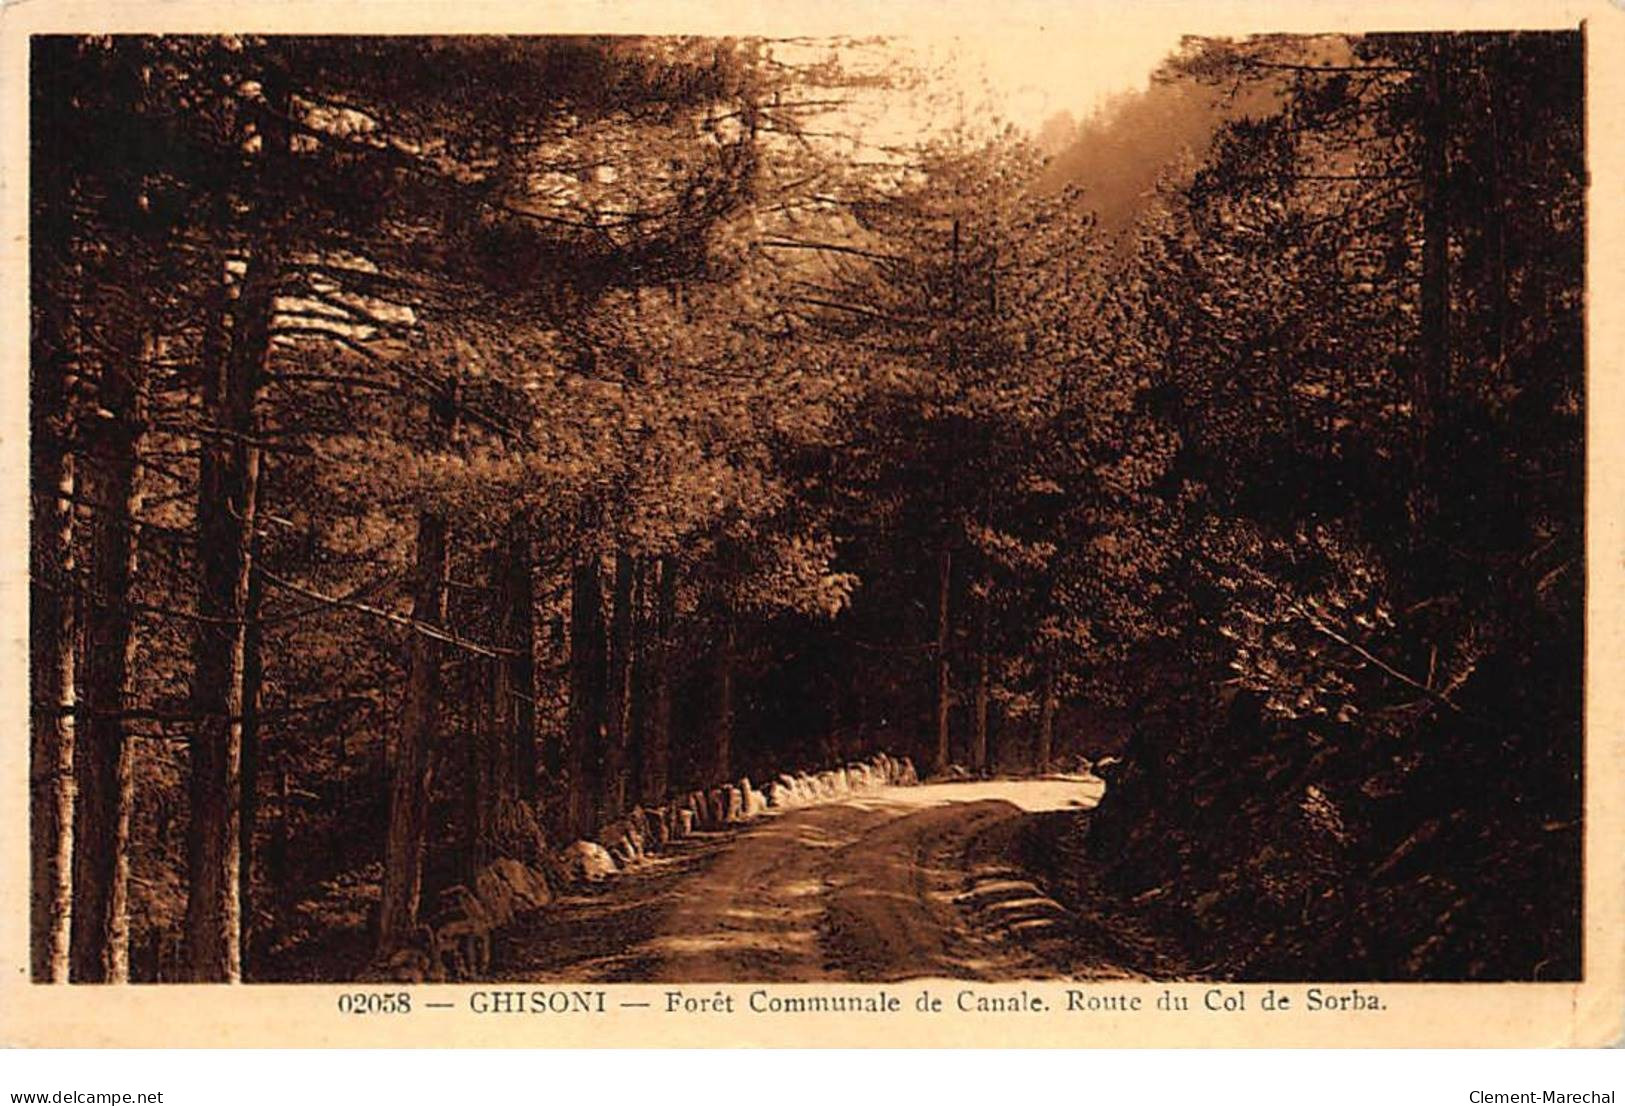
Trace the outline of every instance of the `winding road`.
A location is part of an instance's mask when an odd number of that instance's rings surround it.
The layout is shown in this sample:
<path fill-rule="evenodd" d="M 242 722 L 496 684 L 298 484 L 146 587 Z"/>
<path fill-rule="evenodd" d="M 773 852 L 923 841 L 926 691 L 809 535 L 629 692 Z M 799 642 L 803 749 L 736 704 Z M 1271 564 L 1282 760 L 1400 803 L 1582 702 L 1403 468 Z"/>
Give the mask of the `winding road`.
<path fill-rule="evenodd" d="M 1053 777 L 889 788 L 766 816 L 737 831 L 696 835 L 617 879 L 573 893 L 501 936 L 494 965 L 502 979 L 638 982 L 751 982 L 884 981 L 930 976 L 982 980 L 1121 977 L 1129 973 L 1080 951 L 1079 920 L 1043 892 L 1017 862 L 1019 834 L 1046 812 L 1086 809 L 1098 802 L 1105 785 L 1094 777 Z"/>

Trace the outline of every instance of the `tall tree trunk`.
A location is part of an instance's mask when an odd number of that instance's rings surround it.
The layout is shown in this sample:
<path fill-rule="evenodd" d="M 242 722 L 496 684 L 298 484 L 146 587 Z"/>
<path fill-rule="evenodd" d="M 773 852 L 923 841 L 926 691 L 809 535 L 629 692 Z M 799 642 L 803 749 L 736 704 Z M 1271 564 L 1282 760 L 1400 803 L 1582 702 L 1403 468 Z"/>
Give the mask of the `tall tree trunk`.
<path fill-rule="evenodd" d="M 539 786 L 548 832 L 555 842 L 568 843 L 568 775 L 571 742 L 568 722 L 562 731 L 550 726 L 546 738 L 539 738 L 545 786 Z M 549 650 L 568 649 L 563 618 L 556 614 L 549 622 L 546 630 Z M 573 597 L 573 571 L 570 590 Z M 573 665 L 570 669 L 573 678 Z"/>
<path fill-rule="evenodd" d="M 73 874 L 74 767 L 76 727 L 75 672 L 80 630 L 80 592 L 74 553 L 74 498 L 79 494 L 73 451 L 73 413 L 80 348 L 71 304 L 83 285 L 82 273 L 64 257 L 71 252 L 71 191 L 59 170 L 74 138 L 62 115 L 71 108 L 59 96 L 35 95 L 30 100 L 30 187 L 34 218 L 29 244 L 31 311 L 30 413 L 31 511 L 30 548 L 30 940 L 32 977 L 37 983 L 68 981 Z M 46 72 L 63 48 L 41 38 L 32 47 L 34 73 Z"/>
<path fill-rule="evenodd" d="M 390 750 L 389 780 L 390 797 L 381 900 L 378 946 L 379 956 L 388 956 L 410 939 L 416 927 L 421 898 L 433 761 L 433 743 L 439 715 L 440 642 L 424 633 L 414 631 L 409 644 L 406 701 L 401 725 Z M 447 522 L 436 510 L 423 510 L 418 518 L 412 616 L 416 623 L 442 628 L 446 615 Z"/>
<path fill-rule="evenodd" d="M 1414 380 L 1415 458 L 1412 517 L 1412 545 L 1422 590 L 1431 592 L 1432 574 L 1427 567 L 1438 559 L 1430 555 L 1428 534 L 1437 511 L 1434 466 L 1437 462 L 1436 431 L 1450 372 L 1450 330 L 1448 133 L 1446 114 L 1450 96 L 1447 47 L 1431 41 L 1424 83 L 1422 162 L 1421 171 L 1423 234 L 1420 309 L 1421 364 Z"/>
<path fill-rule="evenodd" d="M 732 756 L 734 717 L 736 626 L 732 613 L 722 604 L 719 614 L 722 621 L 717 658 L 717 706 L 713 732 L 712 783 L 720 783 L 729 779 L 732 773 Z"/>
<path fill-rule="evenodd" d="M 988 720 L 990 691 L 990 649 L 989 630 L 991 599 L 991 583 L 984 579 L 984 590 L 978 601 L 977 626 L 977 678 L 974 701 L 974 722 L 972 756 L 972 770 L 983 775 L 989 770 Z"/>
<path fill-rule="evenodd" d="M 808 713 L 815 728 L 814 735 L 819 763 L 825 765 L 840 763 L 842 759 L 842 747 L 840 730 L 843 723 L 834 686 L 822 689 L 817 702 Z"/>
<path fill-rule="evenodd" d="M 463 857 L 465 882 L 472 886 L 475 876 L 494 858 L 496 818 L 502 799 L 499 766 L 505 751 L 506 720 L 502 715 L 502 701 L 506 696 L 506 667 L 499 658 L 475 657 L 466 662 L 463 701 L 468 704 L 464 785 L 465 801 L 464 824 L 466 839 Z"/>
<path fill-rule="evenodd" d="M 475 684 L 467 698 L 471 706 L 466 822 L 470 837 L 465 857 L 470 882 L 498 853 L 498 835 L 502 812 L 516 799 L 515 758 L 515 701 L 513 693 L 513 665 L 518 658 L 517 603 L 511 543 L 507 543 L 490 554 L 488 574 L 495 600 L 495 640 L 502 654 L 469 662 L 470 678 Z"/>
<path fill-rule="evenodd" d="M 848 680 L 845 685 L 848 695 L 847 714 L 854 731 L 857 755 L 862 757 L 878 751 L 885 751 L 876 747 L 874 730 L 869 719 L 868 681 L 862 680 Z"/>
<path fill-rule="evenodd" d="M 1043 667 L 1041 699 L 1036 758 L 1036 770 L 1041 773 L 1048 773 L 1052 768 L 1054 723 L 1057 710 L 1056 683 L 1056 663 L 1053 650 L 1045 650 L 1042 663 Z"/>
<path fill-rule="evenodd" d="M 946 543 L 938 552 L 938 612 L 936 645 L 935 649 L 937 664 L 936 699 L 936 744 L 934 770 L 939 775 L 946 773 L 950 760 L 950 734 L 951 678 L 949 653 L 951 629 L 949 608 L 952 572 L 952 554 Z"/>
<path fill-rule="evenodd" d="M 40 311 L 44 325 L 37 339 L 31 391 L 30 671 L 31 679 L 30 819 L 31 861 L 31 963 L 34 982 L 66 982 L 69 977 L 74 800 L 75 664 L 77 625 L 73 511 L 75 460 L 69 447 L 68 408 L 73 363 L 59 316 Z"/>
<path fill-rule="evenodd" d="M 949 607 L 952 570 L 952 554 L 945 540 L 938 554 L 939 597 L 938 610 L 938 630 L 936 648 L 938 663 L 936 702 L 937 725 L 936 772 L 945 773 L 951 760 L 950 738 L 951 678 L 949 659 L 950 632 Z M 960 220 L 956 218 L 952 224 L 951 249 L 951 289 L 950 322 L 957 324 L 960 312 Z M 959 355 L 958 342 L 950 342 L 948 352 L 950 372 L 957 374 Z"/>
<path fill-rule="evenodd" d="M 239 824 L 238 869 L 240 914 L 239 919 L 239 945 L 244 962 L 244 975 L 249 974 L 247 960 L 253 953 L 253 940 L 256 928 L 253 872 L 255 857 L 255 837 L 259 813 L 258 791 L 261 759 L 260 736 L 260 697 L 263 679 L 262 633 L 259 617 L 264 585 L 262 576 L 255 572 L 250 578 L 245 617 L 241 744 L 241 815 Z M 256 540 L 253 547 L 257 561 L 259 544 Z"/>
<path fill-rule="evenodd" d="M 247 623 L 261 457 L 257 441 L 256 402 L 270 353 L 277 289 L 282 270 L 284 209 L 276 191 L 290 154 L 291 97 L 286 73 L 274 68 L 263 74 L 264 109 L 257 115 L 270 197 L 258 213 L 261 223 L 244 272 L 233 315 L 230 346 L 224 359 L 203 364 L 203 417 L 210 433 L 201 442 L 197 531 L 199 573 L 192 698 L 196 720 L 189 744 L 188 893 L 186 911 L 189 977 L 196 982 L 241 980 L 241 758 L 246 701 Z"/>
<path fill-rule="evenodd" d="M 195 981 L 239 981 L 241 973 L 239 878 L 241 766 L 245 698 L 246 626 L 260 461 L 256 438 L 255 403 L 269 353 L 276 284 L 280 269 L 279 249 L 269 246 L 249 259 L 234 317 L 231 348 L 218 373 L 206 372 L 203 392 L 204 418 L 213 432 L 202 441 L 198 503 L 199 621 L 194 641 L 193 706 L 197 719 L 189 745 L 190 766 L 189 881 L 186 920 L 191 978 Z"/>
<path fill-rule="evenodd" d="M 273 825 L 266 858 L 266 876 L 279 919 L 286 919 L 293 900 L 290 864 L 291 820 L 289 778 L 290 774 L 288 749 L 285 742 L 280 744 L 276 768 L 276 819 Z"/>
<path fill-rule="evenodd" d="M 631 669 L 629 691 L 628 763 L 627 770 L 629 801 L 632 805 L 643 805 L 659 796 L 648 791 L 647 764 L 650 716 L 649 711 L 650 643 L 647 611 L 650 582 L 657 563 L 640 557 L 635 564 L 631 602 Z"/>
<path fill-rule="evenodd" d="M 104 366 L 99 395 L 100 417 L 87 435 L 92 453 L 84 472 L 86 499 L 90 505 L 90 580 L 83 687 L 84 726 L 74 749 L 76 796 L 73 841 L 73 905 L 70 940 L 70 975 L 75 982 L 123 982 L 128 980 L 128 845 L 133 749 L 126 727 L 134 644 L 131 592 L 136 568 L 134 521 L 140 507 L 139 451 L 145 411 L 138 374 L 151 347 L 139 341 L 130 360 Z"/>
<path fill-rule="evenodd" d="M 651 651 L 654 662 L 651 715 L 643 756 L 645 778 L 644 795 L 650 799 L 659 799 L 670 791 L 670 770 L 674 645 L 672 639 L 675 624 L 677 565 L 675 556 L 667 555 L 659 560 L 658 593 L 655 602 L 654 640 Z"/>
<path fill-rule="evenodd" d="M 1504 83 L 1494 71 L 1480 66 L 1480 79 L 1487 100 L 1485 118 L 1489 142 L 1490 165 L 1487 175 L 1486 224 L 1489 301 L 1488 352 L 1497 372 L 1505 372 L 1501 364 L 1507 352 L 1507 333 L 1509 321 L 1508 252 L 1506 197 L 1508 190 L 1504 174 L 1503 140 L 1500 129 L 1506 116 L 1503 91 Z"/>
<path fill-rule="evenodd" d="M 504 614 L 503 643 L 513 651 L 506 660 L 508 705 L 507 716 L 510 724 L 511 778 L 515 797 L 528 803 L 536 802 L 538 771 L 534 639 L 534 611 L 535 601 L 531 529 L 525 520 L 516 520 L 509 532 L 506 569 L 507 593 Z"/>
<path fill-rule="evenodd" d="M 576 564 L 572 580 L 570 666 L 571 681 L 568 743 L 565 760 L 565 796 L 560 839 L 573 840 L 590 831 L 590 806 L 602 773 L 604 734 L 604 703 L 607 678 L 599 558 L 590 555 Z"/>
<path fill-rule="evenodd" d="M 441 642 L 417 629 L 409 641 L 406 698 L 400 730 L 386 749 L 389 804 L 379 918 L 377 955 L 382 959 L 400 948 L 415 934 L 421 898 L 441 683 Z M 415 564 L 413 574 L 413 620 L 426 628 L 444 628 L 447 617 L 448 521 L 440 509 L 424 509 L 418 514 Z M 446 381 L 430 402 L 428 413 L 432 439 L 447 442 L 455 440 L 458 402 L 456 381 Z"/>
<path fill-rule="evenodd" d="M 618 550 L 615 555 L 614 568 L 610 654 L 610 688 L 605 766 L 599 803 L 600 821 L 615 819 L 626 809 L 627 770 L 631 716 L 632 649 L 634 640 L 632 595 L 635 561 L 629 554 Z"/>
<path fill-rule="evenodd" d="M 335 727 L 335 743 L 336 759 L 334 772 L 337 796 L 330 832 L 329 844 L 330 854 L 336 866 L 341 869 L 348 867 L 349 812 L 351 807 L 351 791 L 348 744 L 347 737 L 342 728 Z M 270 880 L 269 868 L 266 876 Z"/>
<path fill-rule="evenodd" d="M 466 665 L 466 687 L 463 699 L 468 705 L 465 784 L 465 881 L 471 885 L 478 873 L 497 855 L 497 834 L 503 807 L 513 800 L 512 700 L 510 654 L 487 658 L 471 658 Z M 500 650 L 510 648 L 513 633 L 512 592 L 508 550 L 505 545 L 489 552 L 486 572 L 494 599 L 493 615 L 494 639 Z"/>

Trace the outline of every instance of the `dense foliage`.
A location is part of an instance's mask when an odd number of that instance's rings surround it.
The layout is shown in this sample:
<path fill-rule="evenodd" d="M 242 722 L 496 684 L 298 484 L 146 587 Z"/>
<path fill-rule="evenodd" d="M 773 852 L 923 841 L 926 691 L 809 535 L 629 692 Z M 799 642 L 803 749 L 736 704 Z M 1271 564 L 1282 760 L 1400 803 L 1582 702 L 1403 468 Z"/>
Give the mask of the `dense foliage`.
<path fill-rule="evenodd" d="M 38 978 L 228 979 L 343 975 L 402 941 L 432 894 L 490 858 L 559 846 L 673 789 L 891 750 L 939 770 L 1024 771 L 1111 749 L 1125 756 L 1086 842 L 1107 893 L 1171 939 L 1188 970 L 1254 977 L 1552 978 L 1578 975 L 1583 557 L 1583 119 L 1577 34 L 1194 40 L 1163 68 L 1149 100 L 1180 145 L 1148 166 L 1121 129 L 1094 123 L 1051 158 L 1012 130 L 868 151 L 841 112 L 901 83 L 773 43 L 659 39 L 37 38 L 33 47 L 32 290 L 34 952 Z M 1117 158 L 1140 188 L 1096 197 Z"/>

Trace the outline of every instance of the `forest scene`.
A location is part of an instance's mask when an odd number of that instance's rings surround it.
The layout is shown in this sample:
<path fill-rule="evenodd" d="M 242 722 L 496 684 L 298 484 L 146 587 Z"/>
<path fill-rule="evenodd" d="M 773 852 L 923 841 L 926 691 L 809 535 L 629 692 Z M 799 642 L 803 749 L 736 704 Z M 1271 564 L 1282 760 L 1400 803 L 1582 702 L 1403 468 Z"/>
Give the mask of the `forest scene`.
<path fill-rule="evenodd" d="M 30 946 L 36 983 L 1021 979 L 1538 981 L 1582 978 L 1586 162 L 1581 31 L 1175 38 L 1143 74 L 1089 102 L 1019 111 L 964 57 L 889 39 L 495 36 L 34 36 L 29 77 Z"/>

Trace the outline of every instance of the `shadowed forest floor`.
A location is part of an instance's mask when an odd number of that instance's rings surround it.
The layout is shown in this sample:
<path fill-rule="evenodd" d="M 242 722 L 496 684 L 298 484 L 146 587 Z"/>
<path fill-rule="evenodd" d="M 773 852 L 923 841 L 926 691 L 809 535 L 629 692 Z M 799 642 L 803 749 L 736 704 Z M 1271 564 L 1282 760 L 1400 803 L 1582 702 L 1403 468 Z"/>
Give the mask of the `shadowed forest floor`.
<path fill-rule="evenodd" d="M 1114 942 L 1095 933 L 1095 922 L 1063 906 L 1043 888 L 1050 876 L 1022 859 L 1053 854 L 1033 837 L 1058 833 L 1099 800 L 1104 786 L 1092 776 L 934 785 L 894 789 L 776 815 L 738 834 L 706 834 L 614 881 L 578 891 L 503 934 L 495 951 L 495 974 L 505 980 L 720 982 L 889 981 L 920 976 L 990 980 L 1041 977 L 1110 978 L 1137 974 L 1113 958 Z"/>

